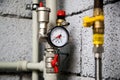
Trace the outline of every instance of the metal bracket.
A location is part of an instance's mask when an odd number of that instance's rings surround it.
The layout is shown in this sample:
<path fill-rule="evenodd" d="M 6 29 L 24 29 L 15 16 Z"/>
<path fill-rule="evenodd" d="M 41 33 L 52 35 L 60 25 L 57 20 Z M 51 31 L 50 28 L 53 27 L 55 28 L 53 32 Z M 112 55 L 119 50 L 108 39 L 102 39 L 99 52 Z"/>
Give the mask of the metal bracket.
<path fill-rule="evenodd" d="M 39 5 L 40 4 L 35 3 L 37 4 L 27 4 L 26 6 L 26 10 L 37 10 L 37 9 Z"/>

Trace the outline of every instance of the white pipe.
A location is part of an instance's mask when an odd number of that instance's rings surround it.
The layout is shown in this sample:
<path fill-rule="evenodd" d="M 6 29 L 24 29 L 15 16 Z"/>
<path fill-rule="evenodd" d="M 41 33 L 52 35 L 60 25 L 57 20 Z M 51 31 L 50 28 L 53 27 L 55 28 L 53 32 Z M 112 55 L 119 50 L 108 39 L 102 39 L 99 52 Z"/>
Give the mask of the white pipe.
<path fill-rule="evenodd" d="M 0 70 L 7 70 L 5 71 L 10 70 L 23 71 L 27 71 L 27 61 L 19 61 L 17 62 L 0 62 Z"/>
<path fill-rule="evenodd" d="M 27 69 L 30 70 L 36 70 L 43 71 L 44 69 L 44 61 L 39 62 L 41 63 L 28 63 L 27 65 Z"/>
<path fill-rule="evenodd" d="M 32 35 L 33 41 L 33 45 L 32 43 L 33 48 L 33 52 L 32 57 L 33 61 L 32 59 L 33 63 L 37 63 L 38 61 L 38 47 L 39 41 L 38 36 L 39 38 L 38 33 L 38 22 L 37 15 L 37 11 L 33 10 L 32 13 L 32 27 L 33 33 L 32 31 L 33 37 Z M 39 76 L 37 71 L 33 71 L 32 74 L 32 80 L 39 80 Z M 38 0 L 33 0 L 33 4 L 34 4 L 38 3 Z"/>
<path fill-rule="evenodd" d="M 5 62 L 7 63 L 3 62 L 0 62 L 0 69 L 10 69 L 15 70 L 13 69 L 17 70 L 18 63 L 14 62 L 15 63 L 11 63 Z"/>
<path fill-rule="evenodd" d="M 21 71 L 34 70 L 43 71 L 44 69 L 44 61 L 42 61 L 39 63 L 29 63 L 26 61 L 19 61 L 17 62 L 0 62 L 0 70 L 6 70 L 4 71 L 10 70 Z"/>
<path fill-rule="evenodd" d="M 51 12 L 50 11 L 49 22 L 48 28 L 49 26 L 48 30 L 49 29 L 52 27 L 56 26 L 56 19 L 57 19 L 56 15 L 57 9 L 56 10 L 57 5 L 56 7 L 57 3 L 57 0 L 46 0 L 46 7 L 50 8 Z"/>

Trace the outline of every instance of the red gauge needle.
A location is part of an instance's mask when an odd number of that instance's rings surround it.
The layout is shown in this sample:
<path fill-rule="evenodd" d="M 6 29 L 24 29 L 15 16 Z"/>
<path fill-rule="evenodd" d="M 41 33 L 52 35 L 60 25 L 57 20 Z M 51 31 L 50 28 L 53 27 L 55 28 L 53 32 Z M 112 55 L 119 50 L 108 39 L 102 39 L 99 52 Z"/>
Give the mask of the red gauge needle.
<path fill-rule="evenodd" d="M 60 35 L 56 36 L 56 38 L 60 39 L 62 37 L 61 33 Z"/>
<path fill-rule="evenodd" d="M 61 35 L 57 35 L 52 41 L 56 40 L 57 42 L 60 38 L 61 40 L 62 35 L 60 34 Z"/>

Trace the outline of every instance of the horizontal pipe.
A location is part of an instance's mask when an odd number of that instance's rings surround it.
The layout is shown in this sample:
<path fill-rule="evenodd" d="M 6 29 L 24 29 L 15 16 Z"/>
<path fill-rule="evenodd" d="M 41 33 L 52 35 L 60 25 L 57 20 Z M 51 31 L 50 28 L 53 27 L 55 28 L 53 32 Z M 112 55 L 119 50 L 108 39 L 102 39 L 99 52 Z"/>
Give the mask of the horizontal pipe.
<path fill-rule="evenodd" d="M 0 69 L 6 69 L 4 70 L 8 69 L 17 70 L 18 64 L 17 62 L 9 63 L 10 62 L 3 63 L 5 62 L 0 62 Z"/>
<path fill-rule="evenodd" d="M 31 71 L 35 70 L 36 72 L 36 70 L 41 71 L 43 71 L 44 67 L 44 61 L 42 61 L 39 63 L 29 63 L 26 61 L 20 61 L 16 62 L 0 62 L 0 70 L 4 71 L 2 70 L 6 71 L 10 71 L 8 70 L 13 71 L 24 71 L 31 70 Z"/>
<path fill-rule="evenodd" d="M 26 68 L 27 62 L 28 61 L 19 61 L 17 62 L 0 62 L 0 69 L 3 70 L 10 70 L 23 71 L 27 71 L 27 66 Z"/>

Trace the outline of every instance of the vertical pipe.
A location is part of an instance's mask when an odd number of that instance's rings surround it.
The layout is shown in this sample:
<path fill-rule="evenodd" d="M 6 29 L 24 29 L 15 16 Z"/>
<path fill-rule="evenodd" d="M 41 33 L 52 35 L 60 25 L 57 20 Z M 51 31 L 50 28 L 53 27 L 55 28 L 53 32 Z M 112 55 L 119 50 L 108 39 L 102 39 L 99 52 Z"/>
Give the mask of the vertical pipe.
<path fill-rule="evenodd" d="M 103 50 L 104 38 L 104 21 L 96 20 L 93 25 L 93 39 L 94 47 L 95 61 L 95 80 L 102 80 L 102 59 L 101 61 L 102 57 Z M 96 16 L 103 15 L 103 0 L 94 0 L 94 15 L 92 16 Z"/>
<path fill-rule="evenodd" d="M 32 31 L 33 36 L 32 34 L 33 41 L 33 45 L 32 43 L 33 48 L 32 59 L 33 63 L 37 63 L 38 61 L 38 41 L 39 43 L 38 38 L 38 26 L 37 13 L 34 9 L 32 12 L 32 27 L 33 33 Z M 32 74 L 32 80 L 39 80 L 38 72 L 37 71 L 33 71 Z M 38 4 L 38 0 L 33 0 L 33 4 Z"/>
<path fill-rule="evenodd" d="M 50 8 L 51 10 L 50 14 L 49 21 L 48 29 L 52 27 L 56 26 L 56 19 L 57 19 L 56 15 L 57 9 L 56 10 L 57 0 L 46 0 L 46 7 Z"/>
<path fill-rule="evenodd" d="M 104 13 L 103 8 L 103 0 L 94 0 L 94 4 L 93 17 L 92 18 L 86 17 L 84 19 L 84 24 L 82 24 L 86 27 L 92 26 L 93 24 L 93 43 L 94 45 L 93 50 L 95 57 L 95 80 L 102 80 L 102 59 L 101 61 L 102 57 L 102 53 L 104 52 L 103 43 L 104 45 L 104 16 L 103 11 Z"/>
<path fill-rule="evenodd" d="M 103 10 L 103 0 L 94 0 L 94 8 L 99 8 Z"/>
<path fill-rule="evenodd" d="M 101 58 L 95 58 L 95 80 L 102 80 L 102 63 Z"/>

